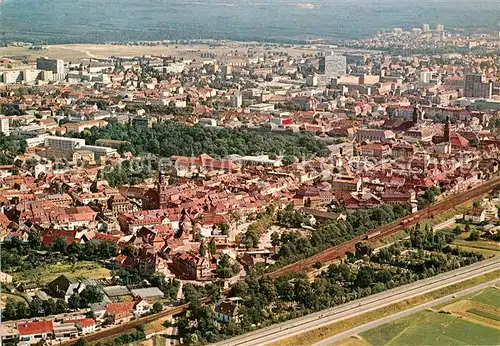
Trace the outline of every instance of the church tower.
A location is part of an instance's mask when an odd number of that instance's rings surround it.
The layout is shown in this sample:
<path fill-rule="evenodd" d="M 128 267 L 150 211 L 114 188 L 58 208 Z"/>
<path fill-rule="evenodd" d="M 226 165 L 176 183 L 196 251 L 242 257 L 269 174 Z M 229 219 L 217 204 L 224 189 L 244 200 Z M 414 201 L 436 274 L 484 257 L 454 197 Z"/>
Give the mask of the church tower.
<path fill-rule="evenodd" d="M 444 128 L 443 140 L 445 143 L 449 143 L 450 141 L 450 120 L 449 116 L 447 116 Z"/>
<path fill-rule="evenodd" d="M 158 199 L 157 208 L 160 209 L 166 209 L 168 206 L 168 201 L 169 197 L 167 193 L 168 185 L 168 180 L 163 170 L 160 170 L 159 173 L 157 189 L 157 193 Z"/>
<path fill-rule="evenodd" d="M 418 104 L 416 105 L 415 105 L 412 118 L 412 122 L 415 124 L 419 123 L 424 120 L 424 113 L 420 108 Z"/>

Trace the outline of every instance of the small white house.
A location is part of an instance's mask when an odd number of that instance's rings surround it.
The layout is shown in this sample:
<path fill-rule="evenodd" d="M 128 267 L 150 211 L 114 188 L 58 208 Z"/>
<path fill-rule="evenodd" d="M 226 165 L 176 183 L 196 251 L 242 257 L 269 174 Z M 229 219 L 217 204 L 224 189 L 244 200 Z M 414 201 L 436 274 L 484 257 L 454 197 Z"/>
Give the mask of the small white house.
<path fill-rule="evenodd" d="M 142 299 L 136 303 L 134 307 L 134 313 L 137 315 L 143 315 L 150 312 L 152 305 L 147 302 L 146 300 Z"/>
<path fill-rule="evenodd" d="M 214 318 L 219 321 L 225 323 L 235 322 L 239 322 L 240 320 L 239 307 L 237 303 L 230 301 L 226 302 L 222 302 L 215 306 L 214 313 Z"/>
<path fill-rule="evenodd" d="M 95 332 L 96 328 L 96 322 L 94 319 L 90 318 L 85 318 L 87 319 L 80 320 L 76 323 L 76 327 L 80 330 L 81 334 L 85 335 L 91 333 Z"/>
<path fill-rule="evenodd" d="M 471 210 L 467 211 L 464 215 L 464 220 L 473 222 L 478 223 L 485 221 L 486 217 L 486 212 L 484 208 L 472 208 Z"/>
<path fill-rule="evenodd" d="M 13 277 L 10 275 L 6 273 L 2 272 L 0 272 L 0 283 L 12 283 L 13 281 Z"/>

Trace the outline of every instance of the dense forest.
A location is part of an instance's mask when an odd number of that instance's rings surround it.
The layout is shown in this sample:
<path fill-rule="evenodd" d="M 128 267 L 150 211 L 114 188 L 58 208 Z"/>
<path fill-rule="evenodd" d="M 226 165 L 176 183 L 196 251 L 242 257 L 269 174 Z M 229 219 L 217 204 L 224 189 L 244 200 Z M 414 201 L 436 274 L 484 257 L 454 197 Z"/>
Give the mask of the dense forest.
<path fill-rule="evenodd" d="M 88 144 L 94 144 L 97 139 L 103 138 L 127 141 L 131 144 L 126 144 L 119 148 L 121 152 L 129 151 L 135 154 L 151 153 L 163 157 L 169 157 L 173 155 L 181 155 L 185 156 L 198 155 L 205 153 L 215 158 L 221 158 L 229 154 L 254 155 L 269 153 L 279 155 L 286 155 L 298 157 L 314 154 L 322 155 L 327 153 L 326 145 L 310 134 L 299 133 L 293 134 L 289 132 L 283 133 L 278 133 L 267 130 L 253 130 L 245 128 L 233 129 L 193 126 L 189 126 L 169 121 L 165 121 L 154 125 L 147 129 L 137 128 L 127 124 L 109 124 L 104 127 L 95 127 L 77 134 L 71 132 L 69 136 L 84 138 Z"/>

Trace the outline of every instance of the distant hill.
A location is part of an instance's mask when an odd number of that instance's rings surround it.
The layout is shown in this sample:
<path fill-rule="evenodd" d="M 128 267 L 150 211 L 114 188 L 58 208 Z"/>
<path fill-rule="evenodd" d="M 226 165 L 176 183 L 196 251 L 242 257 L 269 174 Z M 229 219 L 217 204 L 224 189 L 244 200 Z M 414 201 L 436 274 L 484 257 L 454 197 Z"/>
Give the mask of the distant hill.
<path fill-rule="evenodd" d="M 269 0 L 258 1 L 234 0 L 25 0 L 8 0 L 3 3 L 2 31 L 6 40 L 27 41 L 38 43 L 97 43 L 117 41 L 208 38 L 242 40 L 278 40 L 329 37 L 336 39 L 352 39 L 370 35 L 382 29 L 420 27 L 424 23 L 429 23 L 433 28 L 437 24 L 444 24 L 446 28 L 459 27 L 470 29 L 481 27 L 498 30 L 498 2 L 493 0 Z"/>

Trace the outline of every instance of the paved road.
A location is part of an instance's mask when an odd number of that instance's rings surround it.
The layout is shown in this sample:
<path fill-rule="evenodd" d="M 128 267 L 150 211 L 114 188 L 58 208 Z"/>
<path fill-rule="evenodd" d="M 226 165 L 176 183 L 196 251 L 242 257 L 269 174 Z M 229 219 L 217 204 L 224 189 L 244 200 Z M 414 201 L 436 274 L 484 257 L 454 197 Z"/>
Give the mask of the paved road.
<path fill-rule="evenodd" d="M 374 328 L 381 325 L 388 323 L 400 318 L 432 307 L 449 301 L 455 298 L 465 296 L 488 287 L 494 286 L 500 282 L 500 278 L 496 280 L 484 283 L 441 298 L 403 311 L 365 324 L 351 329 L 324 340 L 313 345 L 314 346 L 328 346 L 334 343 Z"/>
<path fill-rule="evenodd" d="M 406 285 L 360 299 L 325 310 L 296 319 L 259 330 L 215 344 L 218 346 L 247 346 L 262 345 L 318 328 L 348 318 L 376 309 L 453 284 L 496 270 L 500 267 L 500 257 L 496 257 L 475 264 Z"/>

